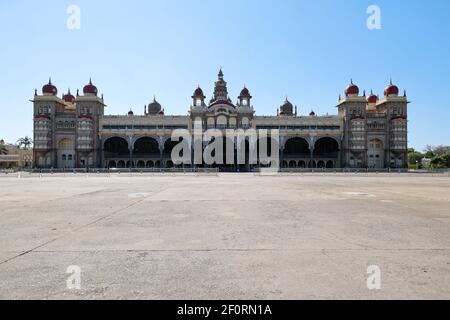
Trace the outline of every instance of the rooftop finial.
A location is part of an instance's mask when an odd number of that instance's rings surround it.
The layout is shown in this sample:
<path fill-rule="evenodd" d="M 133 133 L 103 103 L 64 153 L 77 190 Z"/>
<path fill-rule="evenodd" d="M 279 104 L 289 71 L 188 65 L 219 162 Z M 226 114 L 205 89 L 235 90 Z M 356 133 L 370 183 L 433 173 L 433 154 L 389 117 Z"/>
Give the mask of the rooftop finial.
<path fill-rule="evenodd" d="M 51 77 L 49 77 L 49 82 L 50 86 L 52 84 L 51 80 Z"/>

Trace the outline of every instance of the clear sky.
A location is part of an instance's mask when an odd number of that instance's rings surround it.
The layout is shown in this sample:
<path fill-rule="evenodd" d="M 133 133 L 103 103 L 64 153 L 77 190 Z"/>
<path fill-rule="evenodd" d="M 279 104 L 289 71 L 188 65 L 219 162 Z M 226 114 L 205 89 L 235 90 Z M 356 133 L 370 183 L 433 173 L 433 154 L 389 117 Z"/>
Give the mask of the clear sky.
<path fill-rule="evenodd" d="M 381 95 L 390 78 L 409 95 L 409 146 L 421 149 L 426 145 L 450 144 L 450 19 L 450 0 L 421 1 L 415 0 L 331 0 L 327 1 L 273 0 L 164 0 L 129 1 L 37 0 L 0 1 L 0 89 L 0 137 L 11 143 L 26 135 L 32 136 L 32 105 L 30 101 L 36 88 L 40 91 L 50 75 L 60 94 L 70 87 L 73 94 L 88 82 L 90 77 L 105 96 L 108 114 L 125 114 L 131 108 L 139 115 L 155 95 L 168 114 L 187 114 L 193 91 L 199 83 L 210 99 L 219 67 L 223 67 L 231 98 L 235 100 L 244 84 L 250 89 L 257 114 L 274 114 L 286 96 L 298 106 L 300 114 L 308 114 L 312 109 L 319 114 L 334 114 L 337 99 L 352 78 L 359 87 Z M 367 9 L 372 3 L 381 7 L 381 30 L 369 30 L 366 25 Z M 73 4 L 81 8 L 81 28 L 73 31 L 67 28 L 68 6 Z"/>

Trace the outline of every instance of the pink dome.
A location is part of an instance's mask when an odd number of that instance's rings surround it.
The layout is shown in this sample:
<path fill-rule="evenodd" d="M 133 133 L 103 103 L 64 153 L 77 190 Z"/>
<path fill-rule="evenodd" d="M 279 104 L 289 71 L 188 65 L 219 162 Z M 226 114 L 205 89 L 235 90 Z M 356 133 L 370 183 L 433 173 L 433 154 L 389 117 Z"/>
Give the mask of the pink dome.
<path fill-rule="evenodd" d="M 398 95 L 399 91 L 398 87 L 392 83 L 392 80 L 391 80 L 389 85 L 385 88 L 384 95 L 387 96 L 394 95 Z"/>
<path fill-rule="evenodd" d="M 64 94 L 63 96 L 63 100 L 66 102 L 71 103 L 75 103 L 75 97 L 71 94 L 70 89 L 69 89 L 67 94 Z"/>
<path fill-rule="evenodd" d="M 48 84 L 44 85 L 42 89 L 43 94 L 48 94 L 57 95 L 57 88 L 51 83 L 51 79 L 50 78 Z"/>
<path fill-rule="evenodd" d="M 376 103 L 377 103 L 378 99 L 378 96 L 374 95 L 371 91 L 371 93 L 367 98 L 367 102 L 371 104 Z"/>
<path fill-rule="evenodd" d="M 358 95 L 359 93 L 359 89 L 357 85 L 353 84 L 352 79 L 350 83 L 348 86 L 345 91 L 345 95 L 347 96 L 352 95 Z"/>
<path fill-rule="evenodd" d="M 88 85 L 86 85 L 83 89 L 83 93 L 86 94 L 90 94 L 97 95 L 98 91 L 96 86 L 93 85 L 91 80 L 90 80 Z"/>

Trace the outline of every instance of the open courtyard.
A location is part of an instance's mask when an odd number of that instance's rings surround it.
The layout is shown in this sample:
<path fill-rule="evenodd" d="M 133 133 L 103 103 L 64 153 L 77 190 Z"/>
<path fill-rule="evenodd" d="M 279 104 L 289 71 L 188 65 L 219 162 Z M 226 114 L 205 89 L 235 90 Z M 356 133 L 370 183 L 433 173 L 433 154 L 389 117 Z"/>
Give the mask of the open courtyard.
<path fill-rule="evenodd" d="M 0 177 L 0 299 L 407 299 L 450 299 L 450 179 L 448 174 L 361 174 L 305 173 L 264 176 L 256 174 L 147 174 L 131 176 L 123 173 L 110 175 L 64 175 L 6 176 Z M 368 290 L 368 266 L 377 266 L 381 272 L 379 290 Z M 80 288 L 68 289 L 68 266 L 78 266 L 80 270 Z"/>

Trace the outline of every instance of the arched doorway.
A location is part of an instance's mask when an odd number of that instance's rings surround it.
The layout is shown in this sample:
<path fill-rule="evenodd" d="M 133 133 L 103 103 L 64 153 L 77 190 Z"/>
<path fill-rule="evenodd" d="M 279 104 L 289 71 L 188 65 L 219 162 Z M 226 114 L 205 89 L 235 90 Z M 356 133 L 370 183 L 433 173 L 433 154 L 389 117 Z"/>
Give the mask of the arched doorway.
<path fill-rule="evenodd" d="M 172 139 L 169 139 L 165 141 L 163 151 L 163 155 L 164 159 L 168 160 L 170 159 L 173 167 L 175 159 L 172 159 L 172 152 L 173 148 L 183 141 L 183 138 L 180 137 L 178 141 L 172 141 Z M 179 155 L 178 154 L 179 159 L 184 159 L 184 153 L 185 149 L 183 148 Z M 169 161 L 166 161 L 166 166 L 168 162 Z M 182 163 L 178 163 L 176 164 L 180 164 Z M 183 160 L 178 160 L 181 161 Z"/>
<path fill-rule="evenodd" d="M 278 160 L 278 164 L 280 159 L 279 154 L 279 141 L 269 136 L 266 136 L 268 137 L 258 139 L 257 146 L 257 153 L 258 161 L 260 165 L 265 166 L 273 165 L 270 160 L 269 162 L 268 160 L 272 158 Z M 261 148 L 261 144 L 265 145 L 267 152 L 266 154 L 262 152 Z M 266 155 L 269 159 L 265 159 Z"/>
<path fill-rule="evenodd" d="M 325 138 L 321 138 L 316 141 L 314 150 L 313 155 L 314 158 L 322 158 L 337 159 L 338 157 L 339 150 L 339 146 L 338 142 L 334 139 L 329 137 L 323 137 Z"/>
<path fill-rule="evenodd" d="M 58 168 L 74 168 L 75 162 L 74 160 L 75 156 L 75 144 L 73 139 L 65 138 L 58 142 L 58 150 L 57 155 L 58 159 L 57 164 Z"/>
<path fill-rule="evenodd" d="M 300 160 L 298 166 L 300 168 L 305 168 L 306 166 L 306 164 L 304 160 Z"/>
<path fill-rule="evenodd" d="M 384 168 L 384 150 L 383 143 L 381 140 L 377 139 L 373 139 L 369 141 L 368 148 L 368 167 L 371 168 Z"/>
<path fill-rule="evenodd" d="M 321 160 L 320 159 L 317 163 L 317 168 L 325 168 L 325 162 Z"/>
<path fill-rule="evenodd" d="M 157 140 L 153 138 L 149 137 L 144 137 L 137 139 L 134 144 L 133 152 L 133 156 L 138 157 L 159 157 L 160 155 L 159 145 Z"/>
<path fill-rule="evenodd" d="M 144 161 L 140 160 L 137 162 L 137 168 L 145 168 L 146 166 Z"/>
<path fill-rule="evenodd" d="M 120 157 L 129 156 L 129 150 L 128 143 L 124 138 L 118 137 L 114 137 L 107 139 L 104 143 L 104 155 L 105 159 L 112 158 Z"/>
<path fill-rule="evenodd" d="M 292 167 L 290 163 L 293 159 L 300 164 L 300 160 L 305 160 L 310 159 L 310 153 L 309 144 L 307 140 L 303 138 L 299 137 L 294 137 L 287 140 L 284 146 L 283 159 L 289 161 L 289 167 Z M 297 163 L 295 164 L 297 167 Z"/>
<path fill-rule="evenodd" d="M 304 138 L 296 137 L 287 140 L 285 144 L 284 151 L 284 156 L 302 158 L 309 158 L 310 156 L 309 144 L 308 143 Z"/>
<path fill-rule="evenodd" d="M 174 166 L 173 162 L 171 160 L 167 160 L 169 161 L 166 161 L 166 168 L 173 168 Z"/>

